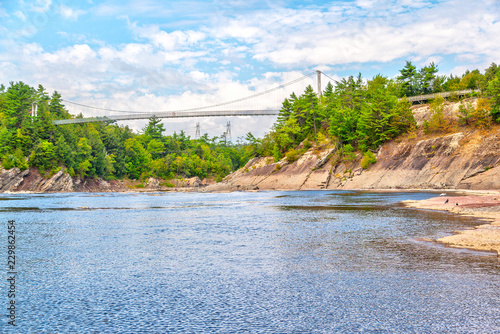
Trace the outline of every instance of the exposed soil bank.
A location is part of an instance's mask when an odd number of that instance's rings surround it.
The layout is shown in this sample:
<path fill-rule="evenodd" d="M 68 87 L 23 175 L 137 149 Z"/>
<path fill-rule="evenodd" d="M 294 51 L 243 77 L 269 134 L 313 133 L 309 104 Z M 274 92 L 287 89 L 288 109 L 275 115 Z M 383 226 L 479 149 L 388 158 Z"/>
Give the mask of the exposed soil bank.
<path fill-rule="evenodd" d="M 410 207 L 422 209 L 443 210 L 463 215 L 473 216 L 491 221 L 489 224 L 485 224 L 478 226 L 473 229 L 462 231 L 455 231 L 454 235 L 449 236 L 438 239 L 436 241 L 451 247 L 471 249 L 485 251 L 494 251 L 500 257 L 500 192 L 496 191 L 492 191 L 487 193 L 455 197 L 453 196 L 442 196 L 420 201 L 404 201 L 404 204 Z"/>

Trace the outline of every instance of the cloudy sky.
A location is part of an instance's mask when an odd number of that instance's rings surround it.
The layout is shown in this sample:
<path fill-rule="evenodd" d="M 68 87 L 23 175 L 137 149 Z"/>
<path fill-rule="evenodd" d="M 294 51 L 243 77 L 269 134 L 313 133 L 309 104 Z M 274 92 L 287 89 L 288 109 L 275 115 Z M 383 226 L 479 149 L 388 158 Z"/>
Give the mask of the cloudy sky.
<path fill-rule="evenodd" d="M 451 0 L 447 1 L 419 0 L 289 1 L 281 0 L 200 0 L 177 1 L 145 0 L 48 0 L 26 1 L 1 0 L 0 5 L 0 83 L 22 81 L 33 86 L 41 84 L 50 92 L 56 90 L 61 93 L 70 112 L 89 116 L 101 114 L 101 110 L 79 107 L 70 102 L 75 102 L 99 108 L 149 112 L 199 107 L 236 99 L 278 86 L 319 69 L 334 79 L 360 73 L 369 78 L 379 73 L 390 77 L 395 77 L 408 59 L 421 67 L 433 61 L 438 64 L 441 74 L 461 74 L 467 69 L 485 69 L 492 62 L 500 62 L 500 0 Z M 184 130 L 194 137 L 196 122 L 200 122 L 201 131 L 216 137 L 223 132 L 227 121 L 231 121 L 233 139 L 250 131 L 259 137 L 266 133 L 274 121 L 273 117 L 247 118 L 182 119 L 165 121 L 167 132 Z M 260 102 L 274 106 L 285 96 L 264 97 Z M 127 123 L 139 130 L 145 122 Z M 244 109 L 260 108 L 245 104 Z M 292 88 L 300 94 L 302 87 Z"/>

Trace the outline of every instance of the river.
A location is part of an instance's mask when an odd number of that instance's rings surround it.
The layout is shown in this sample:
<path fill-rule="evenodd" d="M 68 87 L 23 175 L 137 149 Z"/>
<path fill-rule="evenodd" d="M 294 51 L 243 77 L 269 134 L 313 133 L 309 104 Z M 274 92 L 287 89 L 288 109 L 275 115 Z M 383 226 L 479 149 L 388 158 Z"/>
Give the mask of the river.
<path fill-rule="evenodd" d="M 15 220 L 15 306 L 16 327 L 8 325 L 9 317 L 2 317 L 2 332 L 17 333 L 397 333 L 500 333 L 500 261 L 492 254 L 447 248 L 422 239 L 442 237 L 454 231 L 477 225 L 478 221 L 445 213 L 411 209 L 398 205 L 401 200 L 431 198 L 435 193 L 381 193 L 338 191 L 304 191 L 300 192 L 213 193 L 3 194 L 0 198 L 3 224 L 0 229 L 0 256 L 4 265 L 3 314 L 8 314 L 7 292 L 8 220 Z"/>

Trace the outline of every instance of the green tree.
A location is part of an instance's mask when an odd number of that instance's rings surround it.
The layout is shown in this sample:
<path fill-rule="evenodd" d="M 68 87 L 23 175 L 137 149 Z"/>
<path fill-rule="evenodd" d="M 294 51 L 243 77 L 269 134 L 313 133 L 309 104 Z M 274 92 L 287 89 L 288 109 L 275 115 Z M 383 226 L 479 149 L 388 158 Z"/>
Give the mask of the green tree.
<path fill-rule="evenodd" d="M 163 154 L 165 150 L 164 144 L 160 141 L 156 139 L 153 139 L 148 143 L 147 150 L 151 155 L 153 159 L 159 159 Z"/>
<path fill-rule="evenodd" d="M 164 126 L 161 122 L 161 119 L 157 118 L 154 114 L 150 119 L 149 117 L 149 122 L 147 126 L 143 129 L 145 135 L 149 136 L 154 139 L 159 139 L 162 137 L 162 133 L 165 131 Z"/>
<path fill-rule="evenodd" d="M 433 92 L 434 90 L 434 83 L 436 79 L 436 73 L 438 72 L 438 68 L 436 64 L 433 61 L 430 65 L 423 67 L 420 71 L 420 78 L 421 82 L 419 86 L 420 86 L 420 90 L 421 89 L 419 93 L 425 94 L 429 94 Z"/>
<path fill-rule="evenodd" d="M 359 139 L 359 146 L 362 151 L 366 151 L 371 148 L 375 148 L 384 142 L 398 134 L 398 128 L 394 119 L 396 116 L 393 112 L 397 101 L 395 97 L 389 94 L 385 87 L 386 82 L 379 77 L 374 78 L 379 83 L 373 82 L 369 87 L 368 98 L 362 109 L 357 128 L 357 135 Z"/>
<path fill-rule="evenodd" d="M 125 142 L 126 158 L 126 165 L 127 173 L 130 178 L 137 179 L 141 177 L 143 173 L 147 173 L 149 171 L 151 160 L 151 156 L 141 144 L 137 138 L 130 138 Z"/>
<path fill-rule="evenodd" d="M 55 90 L 51 97 L 49 105 L 49 111 L 57 118 L 63 118 L 67 113 L 62 102 L 62 98 L 60 94 L 56 91 Z"/>
<path fill-rule="evenodd" d="M 54 119 L 49 111 L 49 107 L 46 102 L 38 103 L 38 108 L 37 115 L 35 119 L 35 130 L 37 137 L 43 140 L 48 140 L 52 141 L 56 128 L 54 124 L 52 123 Z"/>
<path fill-rule="evenodd" d="M 412 96 L 417 94 L 418 90 L 418 83 L 417 72 L 416 68 L 411 61 L 406 61 L 404 68 L 400 70 L 400 76 L 398 76 L 398 79 L 401 83 L 401 96 Z"/>
<path fill-rule="evenodd" d="M 42 140 L 36 147 L 34 151 L 30 154 L 30 164 L 40 169 L 41 173 L 50 172 L 53 168 L 57 167 L 57 163 L 56 154 L 54 146 L 50 141 Z"/>
<path fill-rule="evenodd" d="M 25 128 L 29 133 L 32 128 L 31 124 L 31 114 L 33 99 L 33 89 L 22 82 L 14 83 L 11 82 L 11 85 L 8 89 L 5 96 L 5 114 L 7 118 L 7 127 L 10 129 L 16 129 Z"/>
<path fill-rule="evenodd" d="M 491 115 L 494 121 L 498 123 L 500 122 L 500 71 L 497 71 L 497 72 L 494 78 L 488 83 L 487 90 L 488 95 L 491 96 Z"/>

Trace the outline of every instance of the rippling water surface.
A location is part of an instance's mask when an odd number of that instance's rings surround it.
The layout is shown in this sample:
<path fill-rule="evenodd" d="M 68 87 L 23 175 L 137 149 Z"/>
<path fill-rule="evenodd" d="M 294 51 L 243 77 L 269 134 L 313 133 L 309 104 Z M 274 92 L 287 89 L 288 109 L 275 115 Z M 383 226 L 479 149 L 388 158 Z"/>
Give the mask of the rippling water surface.
<path fill-rule="evenodd" d="M 477 221 L 444 213 L 407 209 L 397 204 L 400 200 L 429 198 L 436 194 L 413 193 L 313 192 L 277 192 L 206 194 L 199 193 L 2 195 L 0 201 L 3 222 L 0 228 L 0 256 L 7 262 L 7 219 L 15 219 L 17 225 L 16 250 L 18 278 L 16 283 L 17 327 L 7 327 L 7 318 L 1 317 L 3 332 L 37 333 L 301 333 L 500 333 L 500 262 L 491 254 L 446 248 L 421 239 L 441 237 L 455 230 L 478 225 Z M 8 286 L 4 279 L 2 295 L 6 311 Z"/>

